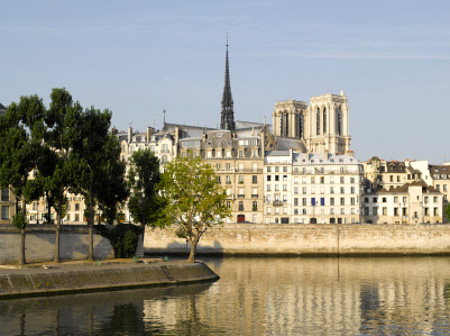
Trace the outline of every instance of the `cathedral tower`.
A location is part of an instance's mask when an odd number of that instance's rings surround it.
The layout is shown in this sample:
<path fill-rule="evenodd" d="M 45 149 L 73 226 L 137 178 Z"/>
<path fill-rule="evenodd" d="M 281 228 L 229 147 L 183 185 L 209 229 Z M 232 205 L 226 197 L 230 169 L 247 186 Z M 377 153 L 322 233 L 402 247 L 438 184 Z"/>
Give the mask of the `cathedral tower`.
<path fill-rule="evenodd" d="M 225 78 L 225 81 L 222 101 L 221 103 L 222 107 L 221 114 L 221 129 L 233 131 L 235 130 L 235 126 L 233 105 L 233 101 L 231 92 L 230 79 L 229 69 L 228 46 L 228 39 L 227 37 L 226 52 Z"/>

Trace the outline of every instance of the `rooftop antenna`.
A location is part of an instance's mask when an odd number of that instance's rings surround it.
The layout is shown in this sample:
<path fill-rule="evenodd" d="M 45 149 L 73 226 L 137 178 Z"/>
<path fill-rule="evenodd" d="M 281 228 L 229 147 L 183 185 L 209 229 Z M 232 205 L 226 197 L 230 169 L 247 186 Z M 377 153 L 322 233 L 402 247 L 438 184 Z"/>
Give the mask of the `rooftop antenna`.
<path fill-rule="evenodd" d="M 163 130 L 166 131 L 166 111 L 164 108 L 163 113 Z"/>

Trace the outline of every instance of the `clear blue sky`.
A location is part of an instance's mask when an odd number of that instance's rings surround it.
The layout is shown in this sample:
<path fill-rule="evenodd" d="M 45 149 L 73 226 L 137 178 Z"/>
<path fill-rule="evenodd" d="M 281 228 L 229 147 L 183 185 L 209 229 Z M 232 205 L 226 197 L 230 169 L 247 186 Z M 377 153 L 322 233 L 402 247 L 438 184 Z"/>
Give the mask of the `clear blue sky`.
<path fill-rule="evenodd" d="M 344 91 L 349 100 L 352 147 L 358 160 L 366 160 L 374 155 L 389 160 L 426 159 L 435 164 L 450 160 L 450 103 L 447 98 L 450 94 L 450 1 L 365 1 L 361 0 L 337 1 L 263 1 L 124 1 L 12 1 L 0 0 L 0 102 L 7 105 L 25 95 L 37 93 L 47 103 L 52 87 L 65 87 L 84 107 L 110 108 L 113 112 L 113 125 L 124 130 L 132 123 L 133 128 L 143 131 L 148 126 L 162 127 L 163 109 L 167 110 L 166 121 L 215 127 L 220 123 L 220 104 L 223 87 L 226 33 L 229 33 L 231 82 L 236 120 L 263 121 L 264 115 L 270 123 L 274 102 L 291 98 L 307 102 L 311 96 Z"/>

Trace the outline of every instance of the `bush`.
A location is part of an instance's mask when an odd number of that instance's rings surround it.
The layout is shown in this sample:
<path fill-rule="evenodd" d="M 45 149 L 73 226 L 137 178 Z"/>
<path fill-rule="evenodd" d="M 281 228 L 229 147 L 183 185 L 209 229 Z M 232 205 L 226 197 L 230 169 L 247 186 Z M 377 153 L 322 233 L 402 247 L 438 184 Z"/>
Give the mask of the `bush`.
<path fill-rule="evenodd" d="M 110 229 L 109 227 L 100 225 L 96 226 L 97 231 L 99 231 L 101 235 L 109 240 L 114 249 L 114 253 L 116 258 L 126 258 L 134 256 L 137 247 L 138 239 L 138 235 L 142 232 L 142 228 L 129 224 L 119 224 Z"/>
<path fill-rule="evenodd" d="M 12 224 L 16 227 L 16 228 L 20 230 L 25 228 L 27 224 L 27 221 L 25 215 L 21 212 L 20 212 L 13 216 Z"/>

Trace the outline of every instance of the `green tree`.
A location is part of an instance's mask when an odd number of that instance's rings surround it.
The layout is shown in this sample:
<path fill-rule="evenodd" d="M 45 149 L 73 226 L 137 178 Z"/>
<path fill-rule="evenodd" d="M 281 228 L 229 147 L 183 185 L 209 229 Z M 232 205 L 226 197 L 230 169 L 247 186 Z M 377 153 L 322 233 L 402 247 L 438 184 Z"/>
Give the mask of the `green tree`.
<path fill-rule="evenodd" d="M 41 162 L 39 169 L 40 173 L 36 180 L 40 183 L 45 191 L 48 204 L 48 217 L 50 220 L 50 208 L 53 207 L 56 213 L 55 244 L 54 263 L 60 262 L 60 231 L 63 213 L 67 201 L 65 194 L 70 188 L 74 188 L 74 180 L 71 171 L 75 163 L 71 161 L 76 159 L 72 150 L 76 142 L 79 141 L 81 134 L 82 108 L 78 102 L 74 102 L 70 93 L 63 88 L 54 88 L 50 96 L 51 100 L 49 108 L 46 114 L 45 119 L 48 129 L 45 137 L 47 148 Z"/>
<path fill-rule="evenodd" d="M 26 264 L 25 251 L 26 229 L 26 204 L 38 198 L 39 194 L 39 189 L 34 186 L 30 181 L 29 177 L 37 168 L 37 163 L 42 152 L 42 142 L 45 132 L 44 116 L 45 114 L 45 107 L 41 99 L 37 95 L 27 97 L 23 95 L 18 103 L 13 103 L 9 106 L 4 115 L 0 117 L 0 186 L 3 188 L 10 188 L 17 198 L 17 203 L 21 203 L 20 209 L 22 213 L 20 217 L 17 213 L 14 219 L 14 223 L 20 231 L 20 237 L 19 264 Z"/>
<path fill-rule="evenodd" d="M 125 162 L 120 160 L 121 147 L 118 138 L 113 135 L 109 135 L 104 151 L 105 158 L 102 168 L 102 173 L 96 181 L 96 186 L 98 202 L 98 206 L 103 216 L 106 217 L 107 222 L 112 225 L 116 219 L 119 221 L 118 219 L 121 207 L 128 197 L 129 195 L 129 189 L 125 180 L 126 164 Z"/>
<path fill-rule="evenodd" d="M 195 259 L 196 247 L 202 236 L 207 230 L 213 227 L 222 225 L 223 219 L 229 216 L 230 212 L 225 205 L 226 195 L 224 190 L 220 185 L 216 183 L 216 176 L 214 171 L 209 165 L 204 163 L 200 157 L 186 157 L 177 159 L 166 164 L 164 173 L 162 179 L 162 184 L 164 188 L 164 194 L 167 200 L 167 204 L 164 210 L 165 221 L 169 224 L 173 224 L 177 226 L 177 235 L 188 240 L 191 247 L 189 256 L 187 262 L 192 263 Z"/>
<path fill-rule="evenodd" d="M 83 112 L 79 129 L 81 132 L 80 136 L 74 144 L 73 153 L 75 159 L 70 162 L 72 163 L 71 176 L 75 182 L 75 186 L 74 190 L 82 194 L 85 198 L 85 203 L 87 207 L 87 217 L 89 228 L 89 255 L 88 260 L 93 262 L 93 235 L 94 213 L 94 207 L 99 198 L 99 194 L 103 192 L 100 181 L 104 178 L 105 166 L 108 162 L 108 157 L 106 149 L 108 143 L 111 114 L 109 110 L 101 111 L 92 107 Z"/>
<path fill-rule="evenodd" d="M 128 176 L 128 181 L 131 193 L 128 204 L 128 208 L 132 217 L 134 222 L 138 222 L 144 227 L 148 224 L 155 226 L 159 223 L 158 219 L 160 218 L 163 200 L 158 194 L 161 177 L 159 167 L 159 161 L 157 157 L 148 149 L 135 151 L 130 158 Z"/>

